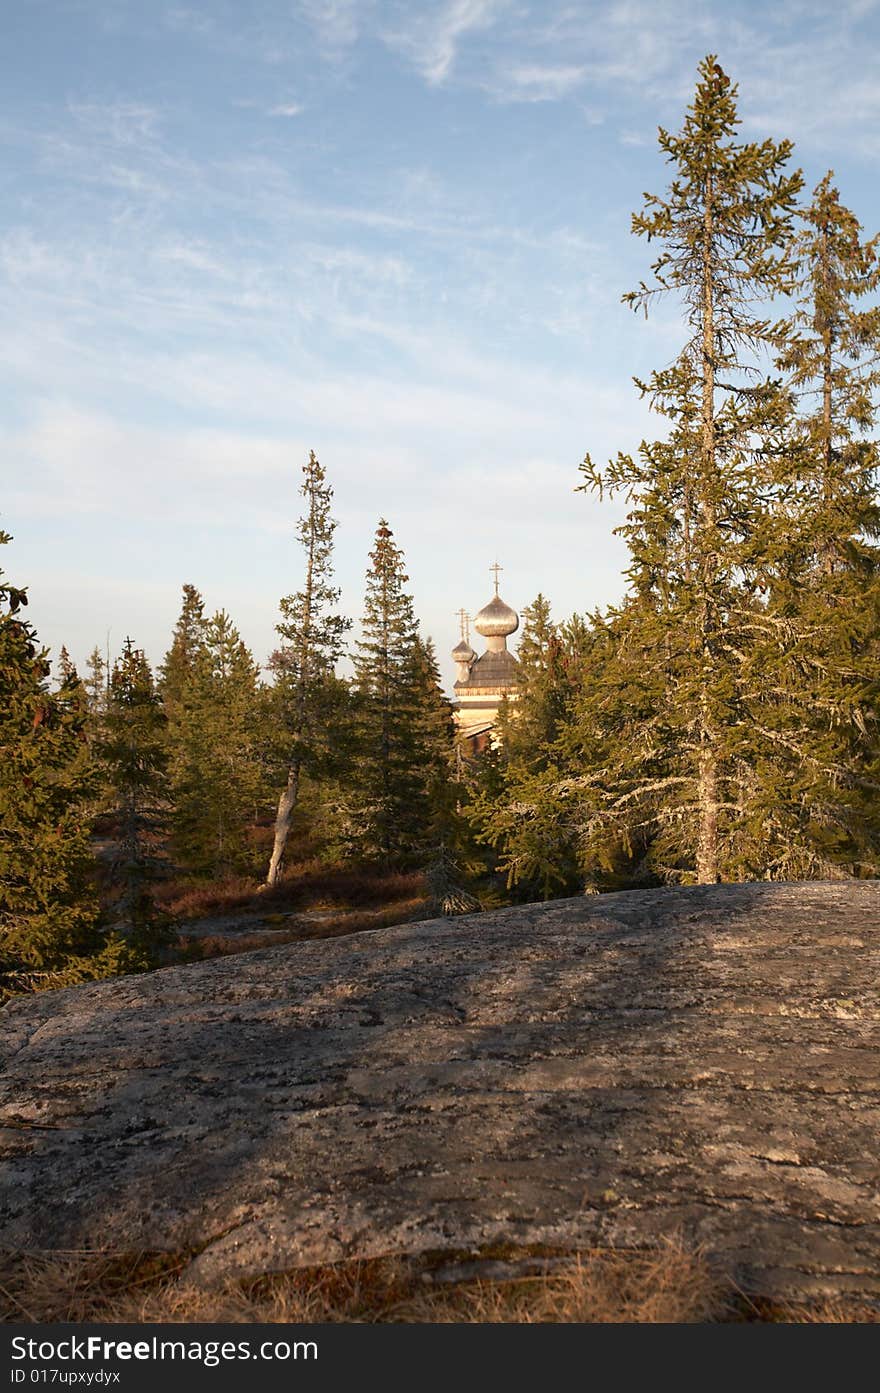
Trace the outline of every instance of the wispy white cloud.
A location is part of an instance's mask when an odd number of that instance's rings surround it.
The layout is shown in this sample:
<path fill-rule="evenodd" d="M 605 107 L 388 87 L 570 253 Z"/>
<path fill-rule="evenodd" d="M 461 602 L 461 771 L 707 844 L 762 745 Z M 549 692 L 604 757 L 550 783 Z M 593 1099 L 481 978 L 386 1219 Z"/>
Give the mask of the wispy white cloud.
<path fill-rule="evenodd" d="M 614 597 L 619 552 L 608 535 L 616 514 L 571 494 L 585 447 L 599 460 L 657 431 L 628 376 L 672 358 L 681 335 L 673 304 L 641 325 L 618 306 L 633 266 L 625 229 L 648 166 L 663 180 L 661 163 L 625 146 L 653 145 L 656 124 L 679 121 L 701 54 L 714 50 L 739 84 L 745 131 L 792 135 L 809 154 L 843 148 L 850 163 L 878 148 L 880 97 L 867 61 L 878 4 L 852 0 L 831 10 L 814 0 L 709 5 L 699 0 L 269 0 L 244 9 L 234 0 L 191 0 L 190 7 L 75 0 L 77 17 L 114 11 L 114 43 L 150 33 L 194 65 L 183 81 L 144 62 L 119 100 L 118 71 L 71 78 L 54 104 L 9 108 L 0 135 L 15 168 L 31 172 L 23 197 L 8 200 L 0 243 L 0 378 L 6 394 L 0 448 L 17 476 L 3 503 L 19 539 L 53 524 L 69 576 L 103 562 L 108 547 L 120 572 L 174 577 L 158 623 L 156 596 L 127 591 L 137 638 L 161 652 L 183 578 L 222 577 L 214 604 L 249 596 L 266 621 L 251 641 L 270 644 L 275 595 L 289 589 L 298 465 L 314 445 L 334 479 L 341 518 L 339 560 L 349 611 L 357 613 L 365 558 L 379 506 L 390 509 L 428 629 L 442 642 L 450 630 L 448 538 L 471 529 L 454 569 L 466 603 L 477 602 L 497 544 L 518 605 L 543 588 L 563 612 Z M 101 585 L 82 589 L 83 621 L 59 598 L 63 577 L 54 593 L 66 621 L 103 635 Z M 607 162 L 608 180 L 592 179 L 583 146 Z"/>
<path fill-rule="evenodd" d="M 305 110 L 305 103 L 291 98 L 286 98 L 267 103 L 265 97 L 259 98 L 236 98 L 232 104 L 239 109 L 255 111 L 269 117 L 293 118 L 302 114 Z"/>
<path fill-rule="evenodd" d="M 452 82 L 484 90 L 498 102 L 546 102 L 588 96 L 593 114 L 625 115 L 624 144 L 640 143 L 632 118 L 633 104 L 645 105 L 648 126 L 670 118 L 692 94 L 696 65 L 705 52 L 715 52 L 742 89 L 742 114 L 747 128 L 791 134 L 803 144 L 820 149 L 848 134 L 858 152 L 872 157 L 880 148 L 880 88 L 864 61 L 876 39 L 869 33 L 879 11 L 878 0 L 849 0 L 830 9 L 811 0 L 790 0 L 769 10 L 750 5 L 708 6 L 701 0 L 597 0 L 589 5 L 572 5 L 569 0 L 528 0 L 515 4 L 492 0 L 447 0 L 427 12 L 409 9 L 382 34 L 386 43 L 419 71 L 429 86 Z M 481 63 L 458 63 L 461 40 L 471 33 L 491 30 L 491 43 Z"/>
<path fill-rule="evenodd" d="M 507 7 L 507 0 L 443 0 L 441 4 L 422 8 L 406 7 L 399 21 L 381 34 L 385 43 L 402 54 L 424 77 L 430 85 L 439 85 L 449 77 L 455 63 L 460 43 L 465 36 L 490 29 Z"/>
<path fill-rule="evenodd" d="M 25 229 L 17 229 L 8 234 L 0 243 L 0 270 L 12 286 L 55 283 L 69 271 L 69 260 L 58 248 L 35 236 Z"/>
<path fill-rule="evenodd" d="M 173 31 L 183 31 L 204 36 L 215 34 L 216 26 L 213 17 L 205 11 L 190 7 L 173 5 L 166 8 L 163 15 L 163 20 L 166 26 Z"/>
<path fill-rule="evenodd" d="M 850 151 L 875 159 L 880 153 L 880 87 L 873 76 L 857 76 L 861 64 L 857 41 L 854 35 L 834 34 L 818 49 L 805 41 L 794 41 L 771 46 L 761 54 L 743 60 L 740 85 L 746 98 L 744 105 L 744 125 L 748 132 L 794 137 L 797 146 L 824 152 L 845 143 Z M 788 76 L 780 83 L 780 72 Z"/>
<path fill-rule="evenodd" d="M 640 131 L 628 129 L 625 129 L 620 132 L 619 138 L 621 145 L 637 148 L 642 148 L 653 145 L 656 138 L 655 132 L 651 130 Z"/>
<path fill-rule="evenodd" d="M 0 430 L 0 450 L 16 464 L 19 483 L 5 494 L 6 510 L 20 544 L 28 542 L 32 520 L 62 528 L 68 543 L 83 554 L 86 579 L 98 537 L 104 566 L 118 564 L 129 574 L 154 575 L 159 560 L 166 577 L 160 605 L 136 603 L 126 589 L 127 608 L 68 576 L 62 584 L 79 595 L 79 612 L 64 603 L 51 583 L 34 596 L 33 617 L 44 640 L 56 647 L 65 640 L 83 654 L 111 626 L 118 639 L 130 628 L 156 660 L 165 648 L 182 579 L 209 586 L 232 610 L 261 658 L 271 646 L 276 597 L 290 588 L 290 566 L 298 564 L 290 533 L 298 508 L 299 469 L 311 446 L 317 449 L 336 488 L 342 547 L 338 560 L 345 609 L 358 615 L 366 555 L 379 513 L 388 513 L 407 562 L 425 630 L 443 642 L 450 633 L 449 572 L 436 561 L 468 517 L 485 548 L 471 547 L 456 565 L 457 596 L 480 603 L 489 580 L 484 572 L 499 546 L 510 571 L 507 590 L 520 606 L 541 588 L 568 613 L 586 603 L 617 593 L 622 550 L 609 534 L 618 514 L 572 496 L 584 443 L 576 423 L 585 412 L 592 448 L 617 435 L 624 404 L 618 392 L 584 391 L 582 384 L 512 378 L 501 371 L 495 386 L 497 398 L 474 388 L 412 390 L 381 379 L 296 383 L 288 421 L 268 433 L 226 428 L 164 429 L 58 402 L 45 407 L 21 428 Z M 214 360 L 198 382 L 185 364 L 175 364 L 191 408 L 202 402 L 210 378 L 216 392 L 252 390 L 266 373 Z M 578 578 L 569 563 L 590 537 L 590 575 Z M 546 536 L 541 521 L 547 512 L 555 518 Z"/>
<path fill-rule="evenodd" d="M 153 142 L 157 136 L 161 113 L 155 107 L 140 103 L 125 101 L 72 101 L 67 105 L 70 115 L 83 131 L 102 142 L 123 148 L 142 147 Z"/>
<path fill-rule="evenodd" d="M 218 258 L 210 252 L 204 242 L 175 242 L 157 247 L 156 254 L 158 259 L 190 270 L 228 277 L 228 270 Z"/>
<path fill-rule="evenodd" d="M 211 0 L 210 5 L 204 4 L 198 6 L 136 7 L 137 25 L 154 29 L 159 26 L 218 53 L 233 54 L 240 60 L 254 61 L 276 68 L 289 61 L 295 50 L 292 28 L 292 17 L 286 4 L 280 11 L 271 6 L 256 5 L 244 6 L 236 0 Z"/>
<path fill-rule="evenodd" d="M 529 64 L 520 65 L 514 64 L 505 71 L 506 90 L 502 95 L 496 83 L 495 94 L 511 101 L 537 102 L 559 100 L 581 86 L 587 73 L 586 66 L 569 64 L 551 65 Z"/>
<path fill-rule="evenodd" d="M 373 9 L 370 0 L 298 0 L 297 8 L 314 31 L 320 46 L 325 53 L 338 54 L 353 46 L 357 40 L 366 15 Z"/>
<path fill-rule="evenodd" d="M 94 513 L 116 517 L 130 513 L 155 523 L 168 521 L 174 512 L 175 501 L 197 502 L 203 525 L 211 526 L 226 519 L 224 499 L 235 493 L 237 508 L 247 507 L 247 489 L 289 471 L 289 446 L 280 440 L 213 428 L 167 430 L 149 427 L 60 402 L 42 408 L 27 426 L 3 433 L 5 452 L 26 467 L 26 481 L 11 491 L 11 506 L 20 508 L 30 500 L 42 510 L 48 505 L 72 514 Z M 212 495 L 214 486 L 222 488 L 222 494 Z"/>

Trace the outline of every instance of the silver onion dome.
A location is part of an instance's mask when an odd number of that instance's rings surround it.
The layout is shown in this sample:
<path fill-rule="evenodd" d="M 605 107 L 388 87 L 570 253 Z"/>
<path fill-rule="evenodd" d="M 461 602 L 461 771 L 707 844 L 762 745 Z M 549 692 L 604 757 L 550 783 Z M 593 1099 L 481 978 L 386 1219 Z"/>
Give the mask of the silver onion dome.
<path fill-rule="evenodd" d="M 467 664 L 471 662 L 476 656 L 475 650 L 471 646 L 467 640 L 462 639 L 452 651 L 452 656 L 455 661 Z"/>
<path fill-rule="evenodd" d="M 490 602 L 479 611 L 474 620 L 474 626 L 479 634 L 486 638 L 495 637 L 505 637 L 515 632 L 519 626 L 519 616 L 497 594 Z"/>

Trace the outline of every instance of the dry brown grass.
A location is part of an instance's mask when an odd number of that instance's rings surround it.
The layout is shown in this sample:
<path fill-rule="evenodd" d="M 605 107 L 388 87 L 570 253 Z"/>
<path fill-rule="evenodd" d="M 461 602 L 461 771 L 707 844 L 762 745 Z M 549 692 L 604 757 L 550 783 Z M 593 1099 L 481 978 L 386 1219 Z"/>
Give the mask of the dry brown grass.
<path fill-rule="evenodd" d="M 110 1251 L 74 1251 L 53 1253 L 6 1253 L 0 1261 L 0 1317 L 4 1322 L 102 1321 L 110 1318 L 106 1313 L 117 1305 L 137 1300 L 138 1294 L 172 1288 L 188 1260 L 185 1256 L 153 1253 L 118 1253 Z"/>
<path fill-rule="evenodd" d="M 327 939 L 395 925 L 410 921 L 418 916 L 424 905 L 424 900 L 416 899 L 393 903 L 381 909 L 356 911 L 340 911 L 338 916 L 312 923 L 300 921 L 288 929 L 284 929 L 285 916 L 268 915 L 261 921 L 264 926 L 248 931 L 237 930 L 233 935 L 203 935 L 186 943 L 180 955 L 187 961 L 200 961 L 221 956 L 228 956 L 265 947 L 288 943 Z"/>
<path fill-rule="evenodd" d="M 265 891 L 256 879 L 233 875 L 217 882 L 177 878 L 157 887 L 156 898 L 161 907 L 179 919 L 192 919 L 243 912 L 266 913 L 325 908 L 349 910 L 379 907 L 395 901 L 424 897 L 426 892 L 424 878 L 420 872 L 382 872 L 330 866 L 317 859 L 311 859 L 290 867 L 278 886 Z"/>
<path fill-rule="evenodd" d="M 156 903 L 176 919 L 193 919 L 231 913 L 251 908 L 258 892 L 258 881 L 242 876 L 230 876 L 216 881 L 199 881 L 186 878 L 174 878 L 156 886 L 154 892 Z"/>
<path fill-rule="evenodd" d="M 849 1301 L 826 1299 L 805 1303 L 795 1303 L 788 1301 L 776 1301 L 765 1298 L 750 1298 L 741 1294 L 739 1303 L 743 1312 L 742 1319 L 763 1323 L 809 1324 L 866 1323 L 880 1323 L 880 1306 L 868 1304 L 855 1299 Z"/>
<path fill-rule="evenodd" d="M 422 873 L 369 871 L 329 866 L 314 857 L 291 868 L 278 886 L 266 891 L 257 880 L 238 876 L 209 882 L 186 879 L 169 880 L 156 889 L 156 904 L 181 925 L 178 943 L 166 952 L 163 962 L 190 962 L 232 955 L 274 945 L 314 939 L 325 939 L 395 925 L 425 917 L 426 887 Z M 321 917 L 307 917 L 318 910 Z"/>
<path fill-rule="evenodd" d="M 448 1292 L 428 1295 L 413 1303 L 413 1318 L 433 1322 L 500 1323 L 692 1323 L 719 1320 L 727 1313 L 727 1292 L 702 1256 L 670 1243 L 651 1253 L 631 1253 L 597 1250 L 570 1259 L 570 1265 L 544 1275 L 459 1284 Z"/>
<path fill-rule="evenodd" d="M 379 1259 L 301 1270 L 232 1282 L 208 1292 L 187 1284 L 183 1277 L 191 1255 L 86 1253 L 8 1255 L 0 1275 L 2 1319 L 17 1322 L 205 1323 L 694 1323 L 742 1321 L 801 1323 L 879 1322 L 878 1310 L 856 1304 L 824 1303 L 806 1306 L 747 1299 L 700 1254 L 672 1241 L 648 1253 L 596 1249 L 579 1255 L 546 1260 L 547 1271 L 518 1276 L 515 1255 L 501 1276 L 442 1281 L 441 1258 Z"/>

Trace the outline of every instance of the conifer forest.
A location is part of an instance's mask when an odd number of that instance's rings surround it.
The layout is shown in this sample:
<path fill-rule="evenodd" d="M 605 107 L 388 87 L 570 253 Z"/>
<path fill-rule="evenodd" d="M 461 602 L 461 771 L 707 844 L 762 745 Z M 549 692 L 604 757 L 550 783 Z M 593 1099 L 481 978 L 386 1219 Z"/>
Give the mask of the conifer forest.
<path fill-rule="evenodd" d="M 5 997 L 150 968 L 210 951 L 182 930 L 189 920 L 246 909 L 283 926 L 286 914 L 400 907 L 400 917 L 428 919 L 511 903 L 668 884 L 876 877 L 880 872 L 880 527 L 877 414 L 880 379 L 880 236 L 864 229 L 832 172 L 805 188 L 792 141 L 744 137 L 734 81 L 709 54 L 677 132 L 660 129 L 656 184 L 631 217 L 645 267 L 639 285 L 618 287 L 627 305 L 649 321 L 661 304 L 677 325 L 677 346 L 631 389 L 651 405 L 657 433 L 634 453 L 572 462 L 572 490 L 625 503 L 626 593 L 611 607 L 560 617 L 542 593 L 524 611 L 517 700 L 503 703 L 492 743 L 476 754 L 460 741 L 432 641 L 423 633 L 409 586 L 406 545 L 389 500 L 380 502 L 360 614 L 343 614 L 333 564 L 337 530 L 332 463 L 319 448 L 290 466 L 299 477 L 300 516 L 290 518 L 290 593 L 265 599 L 277 616 L 277 648 L 267 657 L 249 652 L 230 613 L 208 613 L 196 576 L 187 578 L 164 659 L 152 666 L 133 633 L 115 654 L 95 648 L 84 671 L 45 648 L 28 618 L 28 577 L 15 574 L 14 521 L 4 510 L 0 581 L 0 990 Z"/>

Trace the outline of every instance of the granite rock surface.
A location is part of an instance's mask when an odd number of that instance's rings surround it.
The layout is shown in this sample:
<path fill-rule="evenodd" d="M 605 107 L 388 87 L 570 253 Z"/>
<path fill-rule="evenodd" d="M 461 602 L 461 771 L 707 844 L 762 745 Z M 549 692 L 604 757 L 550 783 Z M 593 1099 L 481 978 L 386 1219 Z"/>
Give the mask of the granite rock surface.
<path fill-rule="evenodd" d="M 640 1246 L 673 1233 L 707 1251 L 752 1290 L 787 1296 L 858 1293 L 880 1300 L 880 881 L 692 887 L 579 898 L 285 946 L 17 1000 L 0 1012 L 0 1246 L 31 1249 L 186 1249 L 196 1254 L 189 1275 L 209 1285 L 226 1277 L 389 1253 L 472 1252 L 503 1245 L 571 1251 L 598 1243 Z"/>

